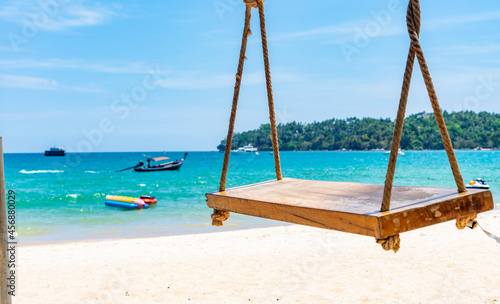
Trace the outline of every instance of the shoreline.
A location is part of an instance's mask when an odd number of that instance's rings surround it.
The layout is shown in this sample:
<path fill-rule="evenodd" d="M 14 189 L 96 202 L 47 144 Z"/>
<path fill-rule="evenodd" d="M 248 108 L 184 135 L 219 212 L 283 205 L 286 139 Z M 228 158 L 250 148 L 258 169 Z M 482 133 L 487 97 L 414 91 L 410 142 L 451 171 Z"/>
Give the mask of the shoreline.
<path fill-rule="evenodd" d="M 20 247 L 39 246 L 61 244 L 66 244 L 82 242 L 91 242 L 113 241 L 124 240 L 147 239 L 167 237 L 193 235 L 198 235 L 214 233 L 220 233 L 256 229 L 277 227 L 293 225 L 289 223 L 245 216 L 249 219 L 241 218 L 243 215 L 236 214 L 236 223 L 226 222 L 223 227 L 213 227 L 209 222 L 202 224 L 197 224 L 187 225 L 178 229 L 172 229 L 172 232 L 151 232 L 133 233 L 121 231 L 101 231 L 85 234 L 90 237 L 82 237 L 58 239 L 39 237 L 41 240 L 33 240 L 23 241 L 23 235 L 18 237 Z M 113 237 L 107 237 L 104 235 L 113 233 L 117 235 Z M 198 226 L 195 228 L 190 228 L 187 226 Z M 33 239 L 38 237 L 29 237 Z"/>
<path fill-rule="evenodd" d="M 169 233 L 162 232 L 158 233 L 126 233 L 122 231 L 114 237 L 108 237 L 104 236 L 108 231 L 95 232 L 88 235 L 93 237 L 80 238 L 58 239 L 47 239 L 23 241 L 23 236 L 19 236 L 19 247 L 40 246 L 79 243 L 91 243 L 111 241 L 150 239 L 169 237 L 195 235 L 200 235 L 216 233 L 221 233 L 237 231 L 243 231 L 255 229 L 263 229 L 277 227 L 283 227 L 297 225 L 289 223 L 245 216 L 246 218 L 238 218 L 236 223 L 225 222 L 223 227 L 214 227 L 209 223 L 197 225 L 200 227 L 194 229 L 182 228 L 173 230 Z M 494 209 L 484 214 L 494 216 L 500 216 L 500 204 L 495 204 Z M 240 217 L 243 215 L 235 215 Z M 99 237 L 101 235 L 104 237 Z"/>
<path fill-rule="evenodd" d="M 95 242 L 79 242 L 25 246 L 19 247 L 18 278 L 16 302 L 36 304 L 55 303 L 189 303 L 211 304 L 230 303 L 427 303 L 495 303 L 500 300 L 500 291 L 497 287 L 500 274 L 499 245 L 477 229 L 458 231 L 453 221 L 402 234 L 401 250 L 396 254 L 384 251 L 373 238 L 310 227 L 294 225 L 212 233 L 135 239 L 107 240 Z M 497 234 L 500 230 L 500 214 L 491 212 L 480 215 L 479 221 L 485 229 Z"/>

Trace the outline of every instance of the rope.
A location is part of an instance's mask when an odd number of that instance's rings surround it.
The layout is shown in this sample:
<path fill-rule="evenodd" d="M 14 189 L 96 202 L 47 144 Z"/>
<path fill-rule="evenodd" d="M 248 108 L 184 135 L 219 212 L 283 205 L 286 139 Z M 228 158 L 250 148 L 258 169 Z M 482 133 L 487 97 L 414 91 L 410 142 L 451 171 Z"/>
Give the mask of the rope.
<path fill-rule="evenodd" d="M 216 226 L 219 227 L 223 226 L 223 222 L 227 220 L 230 216 L 230 212 L 226 211 L 218 210 L 214 210 L 214 213 L 211 214 L 212 222 L 212 226 Z"/>
<path fill-rule="evenodd" d="M 241 84 L 243 73 L 244 66 L 248 37 L 251 33 L 250 27 L 251 13 L 251 7 L 247 5 L 245 15 L 245 22 L 240 53 L 239 62 L 236 77 L 236 83 L 234 88 L 234 92 L 231 112 L 229 125 L 228 132 L 226 139 L 226 143 L 223 166 L 221 177 L 219 192 L 225 191 L 227 174 L 234 130 L 236 116 L 238 103 Z"/>
<path fill-rule="evenodd" d="M 251 33 L 250 27 L 251 13 L 251 6 L 247 4 L 245 14 L 245 21 L 239 60 L 236 77 L 236 81 L 234 89 L 233 99 L 228 132 L 226 139 L 226 144 L 222 171 L 219 192 L 225 191 L 226 187 L 226 181 L 232 144 L 232 140 L 233 136 L 240 90 L 244 67 L 244 63 L 246 59 L 246 52 L 248 37 Z M 222 222 L 229 218 L 229 212 L 214 209 L 214 213 L 212 215 L 212 226 L 223 226 Z"/>
<path fill-rule="evenodd" d="M 396 254 L 400 248 L 400 239 L 399 234 L 395 234 L 397 235 L 389 236 L 388 238 L 382 239 L 377 239 L 377 243 L 382 245 L 383 249 L 387 251 L 393 250 Z"/>
<path fill-rule="evenodd" d="M 383 212 L 389 211 L 392 190 L 398 154 L 404 123 L 406 109 L 410 87 L 415 59 L 415 51 L 411 43 L 407 60 L 400 100 L 393 138 L 386 178 L 381 210 Z M 416 9 L 413 8 L 412 2 L 409 3 L 407 17 L 407 24 L 412 23 L 414 29 L 416 30 L 417 34 L 420 32 L 420 8 Z"/>
<path fill-rule="evenodd" d="M 427 65 L 419 40 L 418 35 L 413 27 L 410 33 L 410 35 L 420 66 L 434 112 L 435 116 L 441 135 L 444 147 L 447 153 L 450 164 L 454 177 L 459 193 L 463 193 L 467 192 L 463 179 L 461 175 L 456 157 L 453 148 L 452 144 L 444 119 L 438 100 L 428 66 Z M 412 0 L 413 3 L 419 3 L 419 0 Z"/>
<path fill-rule="evenodd" d="M 263 0 L 243 0 L 246 5 L 245 22 L 238 67 L 236 78 L 236 82 L 234 90 L 233 100 L 227 137 L 222 171 L 219 191 L 222 192 L 226 190 L 226 182 L 233 137 L 239 96 L 243 73 L 246 50 L 249 35 L 251 35 L 250 24 L 252 7 L 259 9 L 260 24 L 265 71 L 269 111 L 270 115 L 271 133 L 272 138 L 275 163 L 275 171 L 278 180 L 282 180 L 281 165 L 280 166 L 279 148 L 273 96 L 271 75 L 268 50 Z M 212 225 L 217 226 L 222 226 L 222 223 L 229 218 L 229 212 L 215 209 L 212 215 Z"/>
<path fill-rule="evenodd" d="M 500 237 L 497 236 L 487 231 L 480 225 L 476 221 L 476 223 L 486 235 L 494 240 L 499 244 L 500 244 Z"/>
<path fill-rule="evenodd" d="M 494 240 L 499 244 L 500 244 L 500 237 L 497 236 L 491 233 L 486 230 L 480 225 L 476 219 L 477 215 L 472 216 L 464 218 L 463 222 L 460 218 L 460 224 L 458 218 L 457 221 L 457 227 L 460 229 L 465 229 L 461 227 L 463 227 L 463 223 L 467 220 L 466 227 L 467 227 L 473 230 L 477 227 L 479 227 L 486 235 Z"/>
<path fill-rule="evenodd" d="M 466 229 L 464 228 L 468 227 L 468 223 L 475 220 L 477 218 L 477 214 L 475 214 L 473 215 L 456 219 L 456 227 L 461 230 Z"/>
<path fill-rule="evenodd" d="M 248 6 L 250 6 L 254 8 L 258 8 L 257 0 L 243 0 L 244 3 Z M 265 0 L 261 0 L 263 1 Z"/>
<path fill-rule="evenodd" d="M 275 114 L 273 95 L 271 75 L 269 59 L 267 39 L 265 20 L 264 5 L 264 0 L 256 0 L 259 10 L 259 14 L 263 54 L 264 60 L 266 81 L 270 119 L 272 138 L 273 148 L 273 152 L 275 163 L 275 169 L 276 175 L 278 180 L 282 180 L 281 166 L 280 164 L 279 147 Z"/>
<path fill-rule="evenodd" d="M 406 67 L 398 112 L 395 127 L 393 140 L 386 178 L 381 208 L 382 213 L 390 210 L 390 202 L 398 153 L 404 122 L 406 108 L 410 86 L 414 63 L 415 56 L 417 57 L 424 80 L 440 132 L 444 147 L 446 151 L 459 193 L 464 193 L 466 190 L 459 168 L 458 164 L 444 119 L 425 58 L 419 40 L 419 36 L 421 24 L 420 4 L 418 0 L 410 0 L 407 12 L 407 24 L 408 30 L 411 40 L 411 44 Z"/>

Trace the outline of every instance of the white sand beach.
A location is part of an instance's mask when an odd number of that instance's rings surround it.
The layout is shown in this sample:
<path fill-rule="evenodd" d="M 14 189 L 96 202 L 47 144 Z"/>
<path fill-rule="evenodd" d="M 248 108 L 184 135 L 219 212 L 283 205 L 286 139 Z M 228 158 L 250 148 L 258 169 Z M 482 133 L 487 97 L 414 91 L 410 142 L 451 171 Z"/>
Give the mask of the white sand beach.
<path fill-rule="evenodd" d="M 21 246 L 18 253 L 19 267 L 18 295 L 14 299 L 14 303 L 142 303 L 229 303 L 486 303 L 500 303 L 500 246 L 479 229 L 458 231 L 452 222 L 402 234 L 402 249 L 397 254 L 383 251 L 372 238 L 294 225 L 216 233 L 150 238 L 76 242 L 40 245 Z M 500 233 L 500 212 L 481 214 L 479 220 L 483 227 L 494 233 Z"/>

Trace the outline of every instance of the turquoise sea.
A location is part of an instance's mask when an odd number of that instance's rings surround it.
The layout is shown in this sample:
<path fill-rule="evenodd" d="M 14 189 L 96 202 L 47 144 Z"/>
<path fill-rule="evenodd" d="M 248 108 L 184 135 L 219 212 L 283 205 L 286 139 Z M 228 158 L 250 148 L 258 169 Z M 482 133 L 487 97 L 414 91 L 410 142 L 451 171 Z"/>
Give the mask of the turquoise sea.
<path fill-rule="evenodd" d="M 217 191 L 224 154 L 216 152 L 190 152 L 181 170 L 149 173 L 115 172 L 120 169 L 132 166 L 144 159 L 143 153 L 105 153 L 69 154 L 65 157 L 46 157 L 41 154 L 8 154 L 4 156 L 6 171 L 6 189 L 16 191 L 17 228 L 21 243 L 26 243 L 83 239 L 151 236 L 223 230 L 241 228 L 274 225 L 280 223 L 233 214 L 224 228 L 211 228 L 210 211 L 205 203 L 205 192 Z M 281 152 L 283 176 L 306 179 L 383 184 L 389 155 L 382 152 Z M 399 157 L 395 185 L 455 187 L 450 168 L 444 151 L 408 151 Z M 456 151 L 463 177 L 467 182 L 471 179 L 481 177 L 491 185 L 497 209 L 500 209 L 500 151 Z M 228 178 L 228 187 L 237 186 L 274 179 L 274 160 L 268 151 L 258 154 L 232 154 Z M 160 202 L 152 209 L 127 211 L 104 206 L 106 194 L 138 197 L 143 194 L 154 194 Z M 145 154 L 154 157 L 166 155 L 172 159 L 181 159 L 184 152 L 150 152 Z"/>

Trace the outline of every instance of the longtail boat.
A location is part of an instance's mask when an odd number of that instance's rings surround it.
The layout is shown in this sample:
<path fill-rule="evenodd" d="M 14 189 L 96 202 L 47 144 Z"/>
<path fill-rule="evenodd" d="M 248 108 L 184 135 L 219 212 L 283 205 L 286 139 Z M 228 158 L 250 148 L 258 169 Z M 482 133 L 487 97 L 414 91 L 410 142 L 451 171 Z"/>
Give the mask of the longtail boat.
<path fill-rule="evenodd" d="M 146 166 L 145 167 L 144 162 L 140 161 L 138 165 L 117 171 L 120 172 L 132 169 L 136 172 L 147 172 L 166 171 L 170 171 L 179 170 L 183 164 L 188 154 L 187 151 L 181 160 L 176 160 L 157 165 L 151 165 L 151 162 L 157 162 L 167 160 L 170 158 L 166 157 L 162 157 L 152 158 L 148 157 Z"/>

